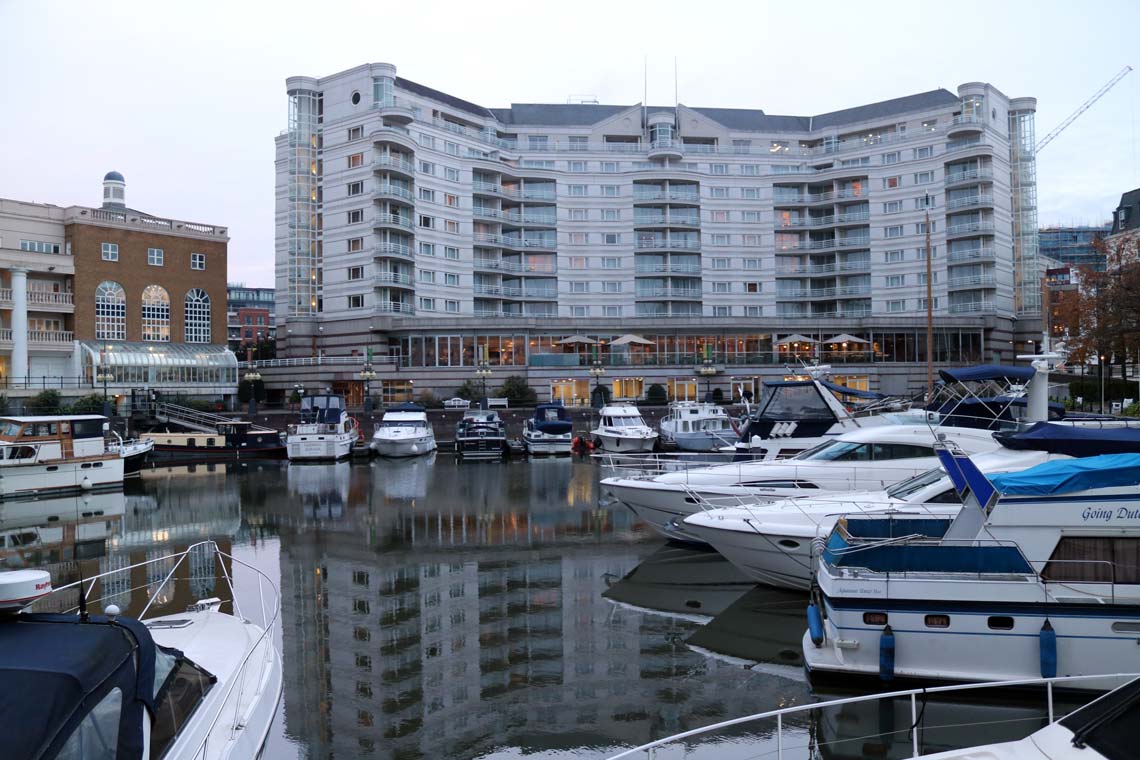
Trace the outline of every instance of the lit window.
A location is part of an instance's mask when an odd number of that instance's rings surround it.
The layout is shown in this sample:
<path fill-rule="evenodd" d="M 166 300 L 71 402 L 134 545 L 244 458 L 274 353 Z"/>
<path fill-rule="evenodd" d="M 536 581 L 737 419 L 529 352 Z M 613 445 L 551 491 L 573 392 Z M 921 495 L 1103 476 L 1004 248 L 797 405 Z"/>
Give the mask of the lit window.
<path fill-rule="evenodd" d="M 348 168 L 357 168 L 363 166 L 364 161 L 364 157 L 363 153 L 355 153 L 357 154 L 352 154 L 347 157 L 347 164 Z"/>
<path fill-rule="evenodd" d="M 147 341 L 169 342 L 170 338 L 170 300 L 167 291 L 159 285 L 148 285 L 143 291 L 141 300 L 142 332 L 142 340 Z"/>
<path fill-rule="evenodd" d="M 124 289 L 119 283 L 111 281 L 104 281 L 96 289 L 96 339 L 103 340 L 126 340 L 126 298 Z"/>

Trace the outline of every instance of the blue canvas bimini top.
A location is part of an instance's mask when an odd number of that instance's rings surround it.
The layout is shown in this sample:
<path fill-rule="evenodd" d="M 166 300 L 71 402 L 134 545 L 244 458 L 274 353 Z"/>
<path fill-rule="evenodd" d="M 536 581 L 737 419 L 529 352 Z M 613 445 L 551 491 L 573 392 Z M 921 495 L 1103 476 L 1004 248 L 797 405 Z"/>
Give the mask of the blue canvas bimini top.
<path fill-rule="evenodd" d="M 854 398 L 873 400 L 877 400 L 887 398 L 884 394 L 852 388 L 824 380 L 820 380 L 820 384 L 829 390 Z"/>
<path fill-rule="evenodd" d="M 1107 454 L 1086 458 L 1046 462 L 1020 472 L 993 474 L 988 479 L 1001 495 L 1053 495 L 1093 489 L 1136 485 L 1140 484 L 1140 454 Z M 1140 489 L 1136 495 L 1140 500 Z"/>
<path fill-rule="evenodd" d="M 1027 382 L 1033 378 L 1036 372 L 1033 368 L 996 365 L 984 365 L 976 367 L 964 368 L 941 369 L 938 374 L 946 382 L 977 382 L 1000 379 Z"/>

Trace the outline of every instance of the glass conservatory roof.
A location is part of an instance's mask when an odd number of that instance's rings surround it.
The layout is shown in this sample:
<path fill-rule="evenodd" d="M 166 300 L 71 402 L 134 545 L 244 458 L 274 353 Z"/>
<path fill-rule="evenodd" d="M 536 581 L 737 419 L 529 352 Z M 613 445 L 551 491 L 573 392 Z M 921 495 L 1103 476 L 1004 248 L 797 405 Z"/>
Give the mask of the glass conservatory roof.
<path fill-rule="evenodd" d="M 107 367 L 132 367 L 143 366 L 166 367 L 213 367 L 238 368 L 237 356 L 224 345 L 216 344 L 197 344 L 101 341 L 80 341 L 84 364 L 97 366 L 104 362 Z M 101 362 L 101 356 L 105 356 L 105 360 Z"/>

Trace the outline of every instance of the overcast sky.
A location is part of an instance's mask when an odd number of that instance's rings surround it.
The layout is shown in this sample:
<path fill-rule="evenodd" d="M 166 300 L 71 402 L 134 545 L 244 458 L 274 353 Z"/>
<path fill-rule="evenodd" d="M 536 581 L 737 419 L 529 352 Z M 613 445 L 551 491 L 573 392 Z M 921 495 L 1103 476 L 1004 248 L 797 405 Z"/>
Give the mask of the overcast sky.
<path fill-rule="evenodd" d="M 66 2 L 54 0 L 0 0 L 0 197 L 64 204 L 100 204 L 101 178 L 112 167 L 126 175 L 129 205 L 154 214 L 229 226 L 230 280 L 265 286 L 273 284 L 273 138 L 286 124 L 285 77 L 326 75 L 366 62 L 393 62 L 400 75 L 491 108 L 515 102 L 565 102 L 569 95 L 591 95 L 606 103 L 632 104 L 642 101 L 644 60 L 648 55 L 650 103 L 673 103 L 673 56 L 678 57 L 680 101 L 690 106 L 759 107 L 772 114 L 815 114 L 970 81 L 986 80 L 1008 95 L 1038 98 L 1037 135 L 1041 138 L 1127 64 L 1140 66 L 1140 2 L 1128 2 L 820 2 L 810 3 L 530 2 L 502 4 L 416 0 L 227 2 Z M 1139 186 L 1137 130 L 1140 72 L 1133 72 L 1042 152 L 1038 166 L 1040 223 L 1097 223 L 1108 219 L 1122 192 Z"/>

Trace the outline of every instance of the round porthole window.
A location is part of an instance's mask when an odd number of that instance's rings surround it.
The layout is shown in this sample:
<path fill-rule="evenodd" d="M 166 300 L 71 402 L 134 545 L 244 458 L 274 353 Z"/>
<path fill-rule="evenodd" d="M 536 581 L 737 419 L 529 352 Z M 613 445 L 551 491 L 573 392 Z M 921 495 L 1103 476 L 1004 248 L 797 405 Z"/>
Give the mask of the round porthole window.
<path fill-rule="evenodd" d="M 354 91 L 351 95 L 351 102 L 354 106 L 359 104 L 361 97 L 359 91 Z"/>

